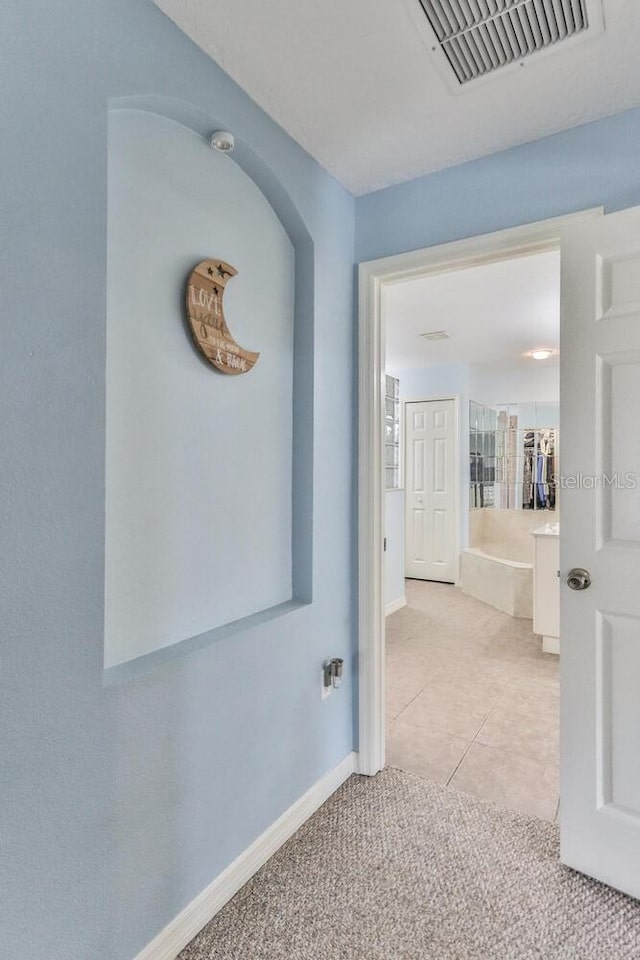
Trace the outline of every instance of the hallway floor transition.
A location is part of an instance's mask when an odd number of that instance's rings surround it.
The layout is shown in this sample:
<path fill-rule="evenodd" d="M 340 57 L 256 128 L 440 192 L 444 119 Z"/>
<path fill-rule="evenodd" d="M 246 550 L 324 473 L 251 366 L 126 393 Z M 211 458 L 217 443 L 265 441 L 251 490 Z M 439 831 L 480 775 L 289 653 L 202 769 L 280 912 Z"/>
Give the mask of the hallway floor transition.
<path fill-rule="evenodd" d="M 541 960 L 637 960 L 640 940 L 640 903 L 560 865 L 558 857 L 558 827 L 389 767 L 373 778 L 352 776 L 263 867 L 180 954 L 180 960 Z"/>
<path fill-rule="evenodd" d="M 456 586 L 425 581 L 406 580 L 407 606 L 386 618 L 387 764 L 539 818 L 553 822 L 558 812 L 559 697 L 558 658 L 541 652 L 541 640 L 531 632 L 531 620 L 518 620 L 462 593 Z"/>

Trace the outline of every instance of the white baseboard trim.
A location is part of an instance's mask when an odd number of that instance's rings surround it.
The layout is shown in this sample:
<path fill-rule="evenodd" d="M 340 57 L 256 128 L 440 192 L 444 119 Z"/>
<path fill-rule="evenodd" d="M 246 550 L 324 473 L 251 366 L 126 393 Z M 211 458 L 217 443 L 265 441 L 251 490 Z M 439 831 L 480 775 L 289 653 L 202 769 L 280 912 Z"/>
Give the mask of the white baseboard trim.
<path fill-rule="evenodd" d="M 353 773 L 357 771 L 357 753 L 350 753 L 339 764 L 320 779 L 240 855 L 207 887 L 188 904 L 137 956 L 134 960 L 175 960 L 178 954 L 215 915 L 260 868 L 335 791 Z"/>
<path fill-rule="evenodd" d="M 386 617 L 407 605 L 406 597 L 402 596 L 395 600 L 390 602 L 385 605 L 385 617 Z"/>

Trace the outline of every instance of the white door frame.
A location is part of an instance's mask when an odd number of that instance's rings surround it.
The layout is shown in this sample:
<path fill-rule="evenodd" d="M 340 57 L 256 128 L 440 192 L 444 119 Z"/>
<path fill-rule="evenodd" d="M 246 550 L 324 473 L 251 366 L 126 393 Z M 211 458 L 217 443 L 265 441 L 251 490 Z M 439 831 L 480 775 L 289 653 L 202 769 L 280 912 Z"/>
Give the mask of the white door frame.
<path fill-rule="evenodd" d="M 461 547 L 460 527 L 461 491 L 460 481 L 461 461 L 461 404 L 462 400 L 461 394 L 448 394 L 424 396 L 408 398 L 402 401 L 402 420 L 401 445 L 403 466 L 402 471 L 403 485 L 405 492 L 404 519 L 406 536 L 407 503 L 406 496 L 406 408 L 409 403 L 424 403 L 444 401 L 454 401 L 454 434 L 456 441 L 456 445 L 454 453 L 454 483 L 455 513 L 455 538 L 454 549 L 458 559 L 457 563 L 455 583 L 459 584 L 459 559 Z"/>
<path fill-rule="evenodd" d="M 359 451 L 358 461 L 359 667 L 359 773 L 373 775 L 384 767 L 385 749 L 384 695 L 385 691 L 384 646 L 383 536 L 384 526 L 383 433 L 383 408 L 385 365 L 385 335 L 382 311 L 382 290 L 385 285 L 558 248 L 562 227 L 579 219 L 603 215 L 605 209 L 598 207 L 568 215 L 406 253 L 361 263 L 359 269 L 358 345 L 359 351 L 358 437 Z"/>

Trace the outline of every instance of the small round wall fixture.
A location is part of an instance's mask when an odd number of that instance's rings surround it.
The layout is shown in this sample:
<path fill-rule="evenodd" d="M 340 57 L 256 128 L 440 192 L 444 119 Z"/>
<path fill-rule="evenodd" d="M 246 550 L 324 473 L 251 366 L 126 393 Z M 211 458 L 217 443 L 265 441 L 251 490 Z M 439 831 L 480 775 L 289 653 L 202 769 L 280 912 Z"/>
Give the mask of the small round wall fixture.
<path fill-rule="evenodd" d="M 538 348 L 528 352 L 527 356 L 535 360 L 541 361 L 549 359 L 555 354 L 555 350 L 548 348 Z"/>
<path fill-rule="evenodd" d="M 233 152 L 235 145 L 235 138 L 232 132 L 219 130 L 212 133 L 210 140 L 212 148 L 223 153 L 229 153 Z"/>

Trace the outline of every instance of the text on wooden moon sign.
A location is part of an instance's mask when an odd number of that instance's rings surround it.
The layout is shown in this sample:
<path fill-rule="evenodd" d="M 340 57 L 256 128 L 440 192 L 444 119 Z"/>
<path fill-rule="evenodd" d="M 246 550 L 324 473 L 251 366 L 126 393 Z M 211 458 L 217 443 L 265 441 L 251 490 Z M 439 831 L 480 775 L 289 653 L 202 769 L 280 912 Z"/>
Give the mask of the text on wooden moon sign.
<path fill-rule="evenodd" d="M 225 319 L 223 307 L 223 295 L 227 283 L 238 271 L 229 264 L 219 260 L 204 260 L 193 269 L 188 279 L 186 297 L 186 311 L 189 324 L 196 346 L 211 364 L 223 373 L 235 375 L 245 373 L 252 369 L 259 357 L 259 353 L 248 351 L 238 345 L 230 332 Z"/>

